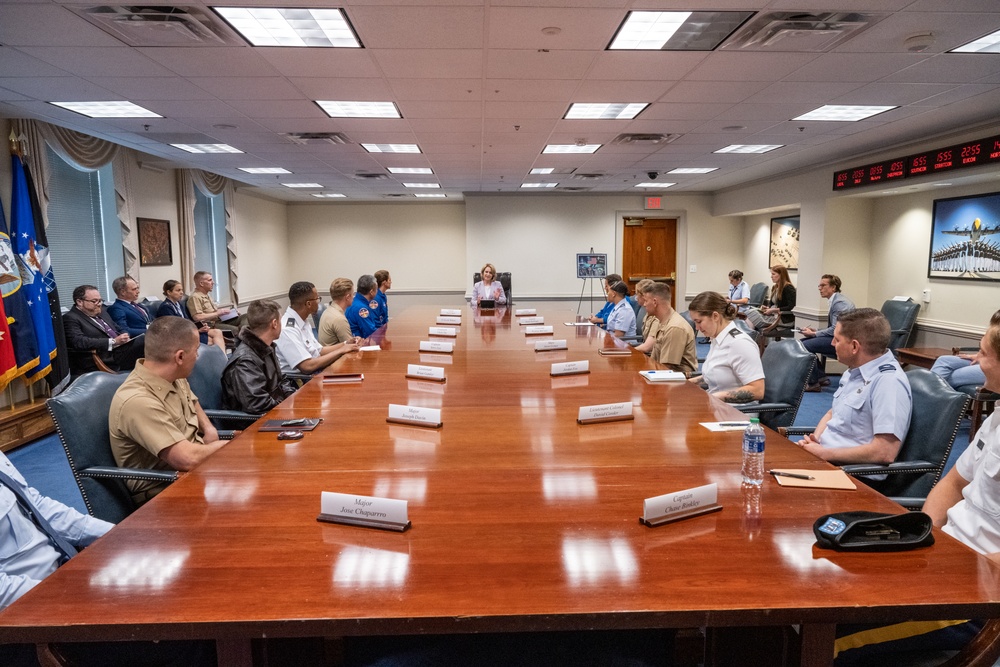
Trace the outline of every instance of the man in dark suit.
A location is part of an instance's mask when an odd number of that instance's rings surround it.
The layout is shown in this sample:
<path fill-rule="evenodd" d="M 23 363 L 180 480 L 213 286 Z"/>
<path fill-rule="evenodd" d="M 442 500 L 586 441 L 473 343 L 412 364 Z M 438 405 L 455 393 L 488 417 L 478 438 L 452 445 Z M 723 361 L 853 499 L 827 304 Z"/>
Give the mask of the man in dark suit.
<path fill-rule="evenodd" d="M 137 302 L 139 294 L 139 284 L 129 276 L 123 276 L 115 279 L 112 283 L 112 287 L 117 297 L 116 301 L 108 308 L 108 313 L 115 323 L 118 330 L 128 333 L 133 338 L 145 333 L 151 318 L 144 308 Z"/>
<path fill-rule="evenodd" d="M 126 332 L 120 331 L 104 307 L 99 291 L 93 285 L 82 285 L 73 290 L 74 307 L 62 316 L 68 349 L 71 374 L 77 375 L 99 369 L 91 353 L 96 352 L 105 365 L 115 371 L 133 369 L 136 362 L 144 353 L 144 337 L 134 339 Z"/>

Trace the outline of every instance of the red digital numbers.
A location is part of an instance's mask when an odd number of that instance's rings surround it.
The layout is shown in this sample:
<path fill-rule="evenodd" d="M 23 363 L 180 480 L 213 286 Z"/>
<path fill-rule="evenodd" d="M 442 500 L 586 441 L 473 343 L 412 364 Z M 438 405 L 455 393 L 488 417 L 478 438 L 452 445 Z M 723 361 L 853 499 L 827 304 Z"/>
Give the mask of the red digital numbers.
<path fill-rule="evenodd" d="M 969 157 L 973 157 L 979 155 L 981 151 L 981 144 L 977 143 L 973 145 L 964 146 L 961 150 L 961 157 L 964 158 Z"/>

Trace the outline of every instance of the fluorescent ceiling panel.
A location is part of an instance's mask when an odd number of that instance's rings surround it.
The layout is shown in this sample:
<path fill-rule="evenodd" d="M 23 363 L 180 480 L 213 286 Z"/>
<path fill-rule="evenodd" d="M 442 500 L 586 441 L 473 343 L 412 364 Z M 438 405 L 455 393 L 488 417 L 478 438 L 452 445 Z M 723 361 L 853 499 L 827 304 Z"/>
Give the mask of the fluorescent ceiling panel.
<path fill-rule="evenodd" d="M 859 121 L 898 107 L 894 106 L 850 105 L 824 105 L 816 109 L 792 119 L 796 121 L 845 121 L 852 122 Z"/>
<path fill-rule="evenodd" d="M 341 9 L 307 8 L 225 7 L 212 7 L 216 12 L 245 39 L 254 46 L 360 48 L 361 44 Z"/>
<path fill-rule="evenodd" d="M 713 152 L 716 153 L 740 153 L 744 154 L 757 153 L 755 154 L 765 153 L 778 148 L 782 147 L 782 145 L 731 145 Z"/>
<path fill-rule="evenodd" d="M 395 174 L 433 174 L 432 168 L 420 167 L 388 167 L 388 172 Z"/>
<path fill-rule="evenodd" d="M 612 50 L 677 50 L 710 51 L 715 49 L 755 12 L 724 12 L 700 11 L 690 12 L 630 11 L 607 49 Z"/>
<path fill-rule="evenodd" d="M 242 171 L 252 174 L 286 174 L 293 173 L 283 168 L 271 167 L 261 167 L 257 168 L 238 168 Z"/>
<path fill-rule="evenodd" d="M 72 111 L 91 118 L 141 118 L 145 117 L 156 118 L 163 118 L 159 115 L 129 101 L 83 101 L 81 102 L 50 102 L 50 104 Z"/>
<path fill-rule="evenodd" d="M 346 198 L 346 195 L 338 193 L 315 193 L 311 196 L 318 198 Z"/>
<path fill-rule="evenodd" d="M 523 183 L 519 186 L 522 188 L 552 188 L 556 187 L 559 183 Z"/>
<path fill-rule="evenodd" d="M 370 153 L 421 153 L 419 147 L 415 144 L 381 144 L 361 143 L 363 148 Z"/>
<path fill-rule="evenodd" d="M 645 182 L 634 185 L 634 187 L 643 188 L 667 188 L 676 185 L 676 183 L 666 182 L 661 183 L 653 182 Z"/>
<path fill-rule="evenodd" d="M 650 104 L 647 103 L 573 103 L 563 119 L 633 119 Z"/>
<path fill-rule="evenodd" d="M 446 195 L 441 193 L 417 193 L 413 196 L 420 198 L 446 198 Z"/>
<path fill-rule="evenodd" d="M 403 183 L 404 187 L 413 188 L 440 188 L 440 185 L 436 183 Z"/>
<path fill-rule="evenodd" d="M 570 153 L 578 153 L 591 154 L 597 151 L 603 144 L 586 144 L 582 145 L 572 144 L 551 144 L 544 147 L 543 153 L 551 154 Z"/>
<path fill-rule="evenodd" d="M 534 168 L 530 170 L 530 174 L 539 175 L 552 174 L 555 168 Z"/>
<path fill-rule="evenodd" d="M 974 41 L 958 47 L 950 51 L 957 53 L 1000 53 L 1000 30 L 999 30 Z"/>
<path fill-rule="evenodd" d="M 217 154 L 222 153 L 240 154 L 244 152 L 227 144 L 169 144 L 172 146 L 190 153 L 197 154 L 213 153 Z"/>
<path fill-rule="evenodd" d="M 712 172 L 719 168 L 705 168 L 676 168 L 666 173 L 671 174 L 704 174 Z"/>
<path fill-rule="evenodd" d="M 393 102 L 355 101 L 329 101 L 317 100 L 316 103 L 332 118 L 402 118 L 399 110 Z"/>
<path fill-rule="evenodd" d="M 317 183 L 282 183 L 283 186 L 291 188 L 320 188 L 325 187 L 321 184 Z"/>

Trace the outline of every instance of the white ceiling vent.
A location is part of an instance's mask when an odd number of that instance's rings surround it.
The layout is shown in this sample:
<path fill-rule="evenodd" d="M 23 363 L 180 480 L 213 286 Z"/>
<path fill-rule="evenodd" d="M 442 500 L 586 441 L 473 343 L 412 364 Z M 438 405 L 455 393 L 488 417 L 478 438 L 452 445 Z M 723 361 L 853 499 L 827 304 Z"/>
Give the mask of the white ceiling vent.
<path fill-rule="evenodd" d="M 351 175 L 351 178 L 361 181 L 373 181 L 388 180 L 388 176 L 383 173 L 366 173 L 362 172 Z"/>
<path fill-rule="evenodd" d="M 734 35 L 718 48 L 724 50 L 795 52 L 825 52 L 844 42 L 885 18 L 885 14 L 847 12 L 804 13 L 800 12 L 767 12 L 756 16 L 734 33 Z"/>
<path fill-rule="evenodd" d="M 238 45 L 245 44 L 210 12 L 203 8 L 192 6 L 169 6 L 151 5 L 147 6 L 113 6 L 67 7 L 101 29 L 131 46 L 197 47 L 202 46 Z"/>
<path fill-rule="evenodd" d="M 298 133 L 286 133 L 282 135 L 292 142 L 301 145 L 305 145 L 325 143 L 336 145 L 342 145 L 352 143 L 350 139 L 345 134 L 337 132 L 302 132 Z"/>
<path fill-rule="evenodd" d="M 662 134 L 648 133 L 634 134 L 625 133 L 619 135 L 612 140 L 611 144 L 628 145 L 642 145 L 646 144 L 651 145 L 667 144 L 672 142 L 681 136 L 680 134 Z"/>

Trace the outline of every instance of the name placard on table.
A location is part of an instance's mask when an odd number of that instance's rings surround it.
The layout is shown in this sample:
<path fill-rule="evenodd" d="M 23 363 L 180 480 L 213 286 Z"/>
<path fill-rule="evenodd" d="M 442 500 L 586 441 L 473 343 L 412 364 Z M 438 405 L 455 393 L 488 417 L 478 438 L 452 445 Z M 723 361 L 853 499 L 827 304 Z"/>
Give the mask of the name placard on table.
<path fill-rule="evenodd" d="M 528 308 L 526 309 L 515 309 L 514 313 L 515 317 L 529 316 L 533 316 L 537 314 L 536 309 L 532 308 Z"/>
<path fill-rule="evenodd" d="M 411 524 L 408 518 L 408 504 L 406 500 L 372 497 L 323 491 L 321 495 L 321 512 L 317 518 L 320 521 L 369 527 L 402 532 L 409 528 Z"/>
<path fill-rule="evenodd" d="M 589 360 L 577 361 L 558 363 L 553 363 L 551 367 L 550 374 L 552 376 L 583 374 L 589 373 Z"/>
<path fill-rule="evenodd" d="M 577 423 L 582 424 L 603 423 L 617 421 L 628 421 L 634 419 L 632 402 L 617 403 L 586 406 L 581 406 L 579 409 Z"/>
<path fill-rule="evenodd" d="M 461 317 L 462 313 L 461 309 L 440 309 L 440 316 L 448 316 Z"/>
<path fill-rule="evenodd" d="M 534 346 L 535 351 L 561 350 L 568 349 L 568 347 L 566 339 L 560 339 L 558 340 L 548 340 L 536 342 Z"/>
<path fill-rule="evenodd" d="M 461 317 L 449 316 L 438 316 L 436 320 L 436 324 L 441 325 L 461 325 L 462 321 Z"/>
<path fill-rule="evenodd" d="M 441 409 L 401 405 L 397 404 L 389 404 L 387 422 L 405 424 L 433 428 L 438 428 L 442 426 L 441 415 Z"/>
<path fill-rule="evenodd" d="M 532 316 L 530 317 L 522 317 L 518 319 L 518 325 L 539 325 L 544 324 L 544 317 L 538 316 Z"/>
<path fill-rule="evenodd" d="M 643 503 L 643 514 L 639 521 L 648 526 L 656 526 L 683 519 L 720 510 L 722 506 L 717 503 L 718 493 L 717 483 L 710 484 L 646 499 Z"/>
<path fill-rule="evenodd" d="M 536 326 L 529 326 L 525 327 L 524 332 L 526 336 L 536 335 L 553 334 L 553 326 Z"/>
<path fill-rule="evenodd" d="M 457 337 L 457 330 L 453 327 L 429 327 L 428 335 L 443 337 Z"/>
<path fill-rule="evenodd" d="M 443 382 L 446 380 L 445 375 L 445 369 L 438 367 L 413 364 L 408 364 L 406 376 L 408 378 L 428 380 L 438 382 Z"/>
<path fill-rule="evenodd" d="M 436 341 L 421 341 L 419 344 L 419 351 L 424 352 L 434 352 L 450 354 L 454 352 L 454 343 L 450 342 Z"/>

